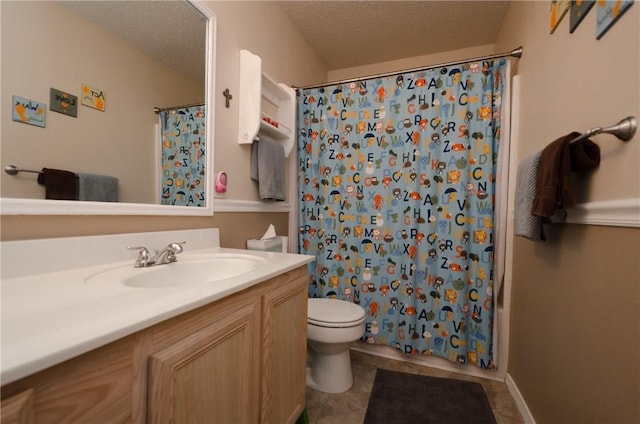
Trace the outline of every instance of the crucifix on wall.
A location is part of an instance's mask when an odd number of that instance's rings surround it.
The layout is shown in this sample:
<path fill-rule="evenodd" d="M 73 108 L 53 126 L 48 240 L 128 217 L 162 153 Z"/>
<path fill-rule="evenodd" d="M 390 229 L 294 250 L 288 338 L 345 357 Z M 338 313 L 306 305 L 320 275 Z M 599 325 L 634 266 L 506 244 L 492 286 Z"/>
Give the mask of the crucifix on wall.
<path fill-rule="evenodd" d="M 229 89 L 228 88 L 224 90 L 222 94 L 223 94 L 226 100 L 225 101 L 225 105 L 228 109 L 230 106 L 230 101 L 233 97 L 230 93 Z"/>

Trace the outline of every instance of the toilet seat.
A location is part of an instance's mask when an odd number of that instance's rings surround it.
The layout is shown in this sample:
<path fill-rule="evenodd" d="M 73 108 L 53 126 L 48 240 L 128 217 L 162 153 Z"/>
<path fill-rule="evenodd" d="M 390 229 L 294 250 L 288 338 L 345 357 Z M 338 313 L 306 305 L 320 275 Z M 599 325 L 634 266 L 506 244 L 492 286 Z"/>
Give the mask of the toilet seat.
<path fill-rule="evenodd" d="M 307 320 L 308 324 L 330 328 L 337 328 L 352 327 L 360 325 L 365 320 L 365 312 L 363 308 L 350 302 L 336 299 L 318 298 L 308 298 L 308 309 Z"/>

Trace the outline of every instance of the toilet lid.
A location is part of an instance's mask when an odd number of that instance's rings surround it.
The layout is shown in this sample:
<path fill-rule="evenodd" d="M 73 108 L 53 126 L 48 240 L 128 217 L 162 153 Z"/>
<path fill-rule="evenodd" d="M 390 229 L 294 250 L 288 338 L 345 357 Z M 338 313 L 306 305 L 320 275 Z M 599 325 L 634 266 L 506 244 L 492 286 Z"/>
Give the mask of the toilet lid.
<path fill-rule="evenodd" d="M 341 327 L 354 326 L 359 324 L 364 320 L 365 314 L 365 310 L 358 305 L 344 300 L 321 298 L 308 298 L 308 323 L 321 326 L 330 327 Z"/>

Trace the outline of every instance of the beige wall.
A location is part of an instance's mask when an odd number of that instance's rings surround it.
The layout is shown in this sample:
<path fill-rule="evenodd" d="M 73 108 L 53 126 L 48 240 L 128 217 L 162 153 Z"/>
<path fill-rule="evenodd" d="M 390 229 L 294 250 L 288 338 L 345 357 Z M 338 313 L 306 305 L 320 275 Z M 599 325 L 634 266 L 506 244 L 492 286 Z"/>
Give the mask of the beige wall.
<path fill-rule="evenodd" d="M 537 423 L 640 423 L 640 374 L 638 362 L 640 355 L 640 270 L 638 264 L 640 253 L 640 229 L 579 225 L 565 225 L 553 230 L 545 246 L 517 238 L 514 244 L 514 271 L 512 291 L 509 372 Z"/>
<path fill-rule="evenodd" d="M 204 2 L 217 16 L 217 42 L 215 104 L 215 169 L 229 171 L 230 182 L 226 198 L 237 200 L 258 200 L 257 190 L 254 182 L 249 179 L 249 145 L 237 145 L 237 97 L 239 89 L 239 49 L 247 49 L 262 57 L 264 70 L 274 79 L 290 85 L 301 85 L 326 80 L 326 70 L 278 6 L 267 2 L 212 2 Z M 0 240 L 12 240 L 85 235 L 216 227 L 221 229 L 221 244 L 226 247 L 243 247 L 246 239 L 261 235 L 270 223 L 275 223 L 278 234 L 287 234 L 287 213 L 215 213 L 214 217 L 89 216 L 2 216 Z M 227 87 L 234 97 L 229 109 L 225 108 L 222 92 Z"/>
<path fill-rule="evenodd" d="M 288 226 L 288 213 L 266 213 L 246 212 L 244 213 L 217 213 L 212 217 L 174 217 L 152 216 L 139 217 L 133 216 L 26 216 L 3 216 L 0 228 L 2 241 L 45 238 L 68 237 L 139 232 L 167 231 L 206 228 L 220 228 L 220 246 L 232 248 L 246 248 L 246 239 L 260 237 L 270 224 L 274 224 L 277 234 L 282 235 L 287 234 Z"/>
<path fill-rule="evenodd" d="M 579 225 L 561 225 L 548 228 L 549 239 L 544 245 L 517 238 L 514 244 L 514 271 L 512 289 L 509 371 L 537 423 L 619 423 L 640 422 L 640 368 L 637 363 L 640 353 L 640 229 Z M 553 35 L 548 34 L 549 2 L 512 2 L 496 42 L 496 51 L 508 50 L 515 45 L 524 45 L 524 54 L 515 67 L 522 80 L 519 127 L 517 141 L 519 160 L 564 134 L 597 126 L 607 126 L 628 115 L 640 116 L 639 25 L 640 6 L 634 5 L 600 41 L 595 39 L 595 9 L 591 10 L 577 30 L 570 35 L 568 16 Z M 604 134 L 593 139 L 601 146 L 602 160 L 600 167 L 579 189 L 581 203 L 640 197 L 640 176 L 639 172 L 640 140 L 638 136 L 626 144 Z"/>
<path fill-rule="evenodd" d="M 238 145 L 238 124 L 239 50 L 244 49 L 248 50 L 262 58 L 263 71 L 276 81 L 292 86 L 298 86 L 326 80 L 327 71 L 278 5 L 267 2 L 249 2 L 217 1 L 207 3 L 216 14 L 218 21 L 218 60 L 216 83 L 216 90 L 219 92 L 228 87 L 234 97 L 229 108 L 225 108 L 223 96 L 217 96 L 216 113 L 216 122 L 215 169 L 227 171 L 229 183 L 226 197 L 234 199 L 249 200 L 259 200 L 257 185 L 249 180 L 251 144 Z"/>
<path fill-rule="evenodd" d="M 524 45 L 524 54 L 517 63 L 516 72 L 521 76 L 520 133 L 518 139 L 518 155 L 521 159 L 559 137 L 573 131 L 583 132 L 590 128 L 610 125 L 629 115 L 639 116 L 640 103 L 639 52 L 639 7 L 635 4 L 602 39 L 595 40 L 595 7 L 591 10 L 573 34 L 569 33 L 568 16 L 563 20 L 554 34 L 548 34 L 549 5 L 544 2 L 526 1 L 512 3 L 502 25 L 496 45 L 498 51 L 508 50 L 515 45 Z M 637 164 L 640 153 L 638 138 L 628 143 L 621 142 L 611 135 L 603 135 L 592 138 L 600 145 L 602 161 L 596 174 L 587 179 L 578 201 L 583 202 L 630 198 L 638 198 L 640 194 L 640 168 Z"/>
<path fill-rule="evenodd" d="M 2 2 L 2 132 L 1 137 L 2 165 L 13 164 L 22 168 L 38 170 L 44 167 L 110 175 L 119 178 L 119 200 L 128 203 L 155 203 L 159 189 L 156 180 L 158 170 L 155 149 L 158 144 L 155 127 L 158 119 L 152 107 L 202 102 L 204 98 L 204 81 L 196 82 L 182 75 L 86 20 L 81 18 L 54 2 Z M 46 128 L 14 122 L 11 117 L 12 94 L 50 105 L 48 90 L 52 87 L 78 96 L 77 118 L 46 110 Z M 44 199 L 44 187 L 36 183 L 36 175 L 26 173 L 10 176 L 2 172 L 0 176 L 2 197 Z M 80 104 L 82 82 L 104 91 L 106 99 L 105 113 Z"/>

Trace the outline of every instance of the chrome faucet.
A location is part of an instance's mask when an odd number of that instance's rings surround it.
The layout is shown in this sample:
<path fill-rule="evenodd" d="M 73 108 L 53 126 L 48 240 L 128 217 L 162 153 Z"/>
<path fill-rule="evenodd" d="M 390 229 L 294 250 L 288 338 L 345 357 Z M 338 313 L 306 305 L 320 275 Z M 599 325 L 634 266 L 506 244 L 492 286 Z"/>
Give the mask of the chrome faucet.
<path fill-rule="evenodd" d="M 183 247 L 181 246 L 187 242 L 185 241 L 177 243 L 171 243 L 155 253 L 155 254 L 151 259 L 154 265 L 158 265 L 165 264 L 178 261 L 176 255 L 183 252 Z"/>
<path fill-rule="evenodd" d="M 187 243 L 184 240 L 183 242 L 171 243 L 158 251 L 156 251 L 153 257 L 151 257 L 147 248 L 142 246 L 136 247 L 128 247 L 128 249 L 138 250 L 138 257 L 134 265 L 136 268 L 141 267 L 146 267 L 171 263 L 177 261 L 176 255 L 183 251 L 182 245 Z"/>

